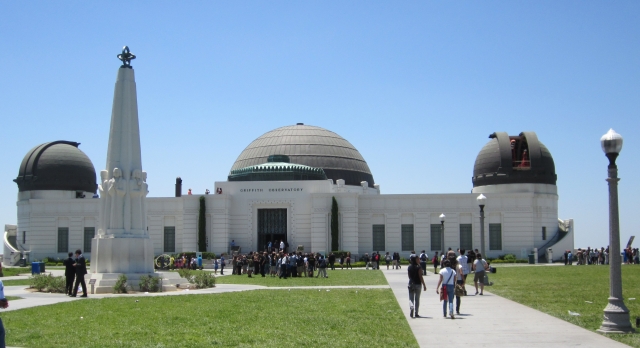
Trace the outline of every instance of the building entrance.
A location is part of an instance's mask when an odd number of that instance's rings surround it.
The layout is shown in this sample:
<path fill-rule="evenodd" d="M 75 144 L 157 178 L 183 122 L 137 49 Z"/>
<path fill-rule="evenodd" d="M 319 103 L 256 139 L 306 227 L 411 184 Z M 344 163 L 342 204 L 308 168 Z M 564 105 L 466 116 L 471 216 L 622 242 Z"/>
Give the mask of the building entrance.
<path fill-rule="evenodd" d="M 258 209 L 258 241 L 257 250 L 264 251 L 270 240 L 273 244 L 273 248 L 278 249 L 280 241 L 287 239 L 287 208 L 280 208 L 278 209 Z"/>

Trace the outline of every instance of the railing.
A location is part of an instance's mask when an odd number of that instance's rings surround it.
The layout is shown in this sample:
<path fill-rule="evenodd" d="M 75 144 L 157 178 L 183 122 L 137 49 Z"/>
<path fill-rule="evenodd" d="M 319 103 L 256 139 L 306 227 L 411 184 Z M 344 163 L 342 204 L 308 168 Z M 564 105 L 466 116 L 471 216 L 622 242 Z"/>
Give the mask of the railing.
<path fill-rule="evenodd" d="M 10 251 L 10 255 L 4 255 L 3 260 L 7 265 L 7 263 L 12 266 L 13 266 L 18 264 L 21 258 L 21 252 L 10 243 L 8 237 L 8 233 L 9 232 L 5 231 L 4 236 L 4 240 L 5 250 L 9 250 Z"/>

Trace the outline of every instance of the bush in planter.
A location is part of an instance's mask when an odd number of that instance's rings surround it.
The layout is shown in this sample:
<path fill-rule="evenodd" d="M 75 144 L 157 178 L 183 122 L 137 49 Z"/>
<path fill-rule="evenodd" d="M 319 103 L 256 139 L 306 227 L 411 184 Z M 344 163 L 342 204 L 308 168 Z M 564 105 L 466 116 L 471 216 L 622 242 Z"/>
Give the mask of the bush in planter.
<path fill-rule="evenodd" d="M 66 293 L 66 280 L 62 277 L 54 277 L 50 274 L 47 275 L 43 274 L 34 274 L 30 279 L 30 287 L 36 289 L 37 291 L 41 291 L 59 293 Z"/>
<path fill-rule="evenodd" d="M 149 275 L 144 275 L 140 277 L 139 283 L 140 291 L 151 292 L 158 292 L 160 288 L 160 277 L 157 277 Z"/>
<path fill-rule="evenodd" d="M 181 278 L 183 278 L 187 280 L 191 283 L 194 276 L 193 271 L 190 269 L 187 268 L 183 269 L 178 269 L 178 272 Z"/>
<path fill-rule="evenodd" d="M 214 276 L 211 272 L 200 271 L 198 272 L 194 272 L 195 274 L 190 281 L 190 283 L 194 284 L 197 289 L 208 288 L 215 287 L 216 280 Z"/>
<path fill-rule="evenodd" d="M 122 274 L 118 277 L 118 278 L 113 288 L 113 292 L 117 294 L 120 293 L 127 293 L 127 290 L 126 285 L 127 279 L 126 275 Z"/>

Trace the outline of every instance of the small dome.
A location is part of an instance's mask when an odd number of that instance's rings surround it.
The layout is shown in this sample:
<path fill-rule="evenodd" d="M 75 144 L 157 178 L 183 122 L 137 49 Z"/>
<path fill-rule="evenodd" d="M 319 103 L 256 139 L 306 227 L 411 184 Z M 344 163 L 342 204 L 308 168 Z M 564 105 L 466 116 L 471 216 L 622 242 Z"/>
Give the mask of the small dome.
<path fill-rule="evenodd" d="M 557 176 L 555 172 L 555 165 L 549 150 L 539 141 L 535 132 L 524 132 L 517 136 L 510 136 L 504 132 L 497 132 L 490 135 L 491 140 L 482 148 L 476 159 L 472 179 L 473 187 L 502 184 L 521 183 L 534 183 L 556 185 Z"/>
<path fill-rule="evenodd" d="M 54 190 L 96 192 L 96 175 L 94 167 L 87 155 L 78 148 L 80 143 L 65 141 L 55 141 L 36 146 L 26 154 L 20 166 L 18 177 L 13 181 L 17 183 L 20 192 L 24 191 L 45 190 Z"/>
<path fill-rule="evenodd" d="M 323 169 L 326 177 L 333 180 L 344 179 L 345 184 L 359 186 L 362 181 L 367 181 L 369 186 L 373 188 L 374 180 L 366 161 L 354 146 L 337 134 L 328 130 L 319 127 L 306 125 L 299 123 L 295 125 L 282 127 L 263 134 L 243 150 L 232 167 L 230 174 L 239 169 L 257 165 L 264 164 L 270 155 L 286 155 L 292 163 Z"/>

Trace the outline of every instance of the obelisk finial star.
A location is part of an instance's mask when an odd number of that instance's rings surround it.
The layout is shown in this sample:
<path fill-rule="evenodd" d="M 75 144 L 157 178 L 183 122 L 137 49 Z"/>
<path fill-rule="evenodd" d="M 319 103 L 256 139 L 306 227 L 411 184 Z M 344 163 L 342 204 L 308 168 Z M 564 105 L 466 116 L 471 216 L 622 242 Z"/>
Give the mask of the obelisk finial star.
<path fill-rule="evenodd" d="M 137 56 L 130 52 L 128 46 L 124 46 L 121 54 L 117 55 L 117 58 L 123 62 L 123 64 L 120 68 L 132 68 L 131 64 L 130 66 L 130 61 L 136 58 L 136 57 Z"/>

